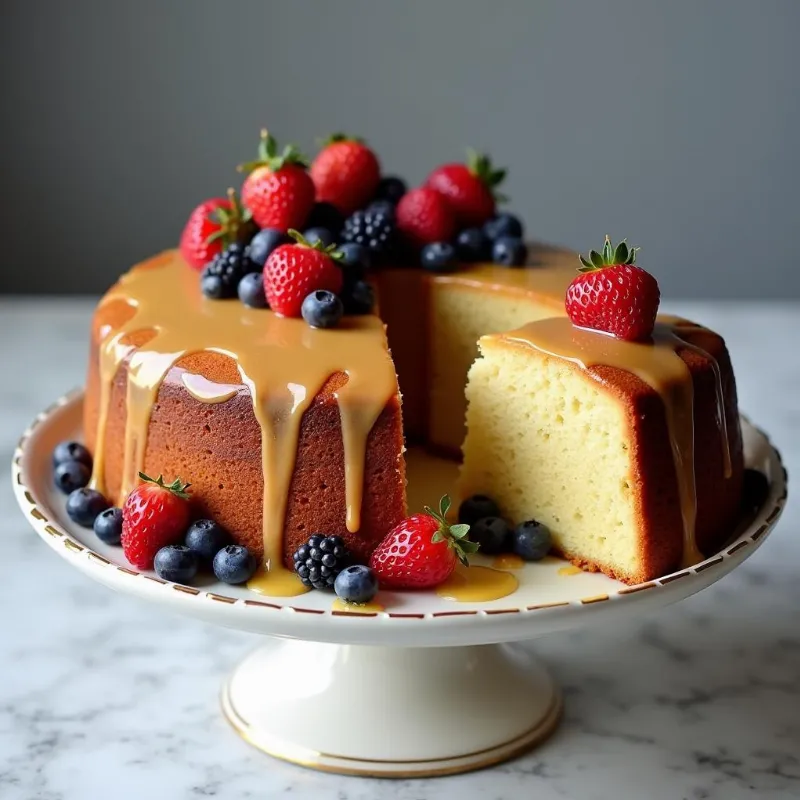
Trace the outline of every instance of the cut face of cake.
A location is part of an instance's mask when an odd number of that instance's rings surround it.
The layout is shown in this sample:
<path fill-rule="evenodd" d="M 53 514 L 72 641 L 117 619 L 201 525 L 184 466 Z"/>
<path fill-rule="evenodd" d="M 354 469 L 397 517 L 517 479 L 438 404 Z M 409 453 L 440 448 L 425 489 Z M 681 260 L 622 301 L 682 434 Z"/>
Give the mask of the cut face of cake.
<path fill-rule="evenodd" d="M 629 342 L 574 327 L 566 317 L 533 322 L 516 331 L 484 337 L 480 342 L 481 356 L 471 368 L 467 389 L 468 413 L 459 495 L 485 494 L 496 500 L 505 516 L 517 523 L 534 518 L 550 527 L 556 550 L 583 568 L 599 570 L 629 583 L 645 581 L 700 560 L 723 543 L 738 512 L 743 470 L 741 439 L 733 374 L 723 339 L 706 329 L 676 318 L 660 318 L 650 341 Z"/>

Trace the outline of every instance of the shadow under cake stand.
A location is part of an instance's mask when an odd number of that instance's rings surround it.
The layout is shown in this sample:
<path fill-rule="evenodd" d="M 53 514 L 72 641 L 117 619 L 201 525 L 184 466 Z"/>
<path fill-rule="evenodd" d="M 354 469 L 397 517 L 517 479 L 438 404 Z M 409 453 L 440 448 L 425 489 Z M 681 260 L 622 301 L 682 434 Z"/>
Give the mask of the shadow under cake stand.
<path fill-rule="evenodd" d="M 430 593 L 380 593 L 384 611 L 352 613 L 334 608 L 332 595 L 317 591 L 293 598 L 271 598 L 207 579 L 204 585 L 181 586 L 129 568 L 119 549 L 102 544 L 91 532 L 73 525 L 64 512 L 64 498 L 52 487 L 51 454 L 56 442 L 80 437 L 83 395 L 73 392 L 40 414 L 22 437 L 13 457 L 12 478 L 17 499 L 34 531 L 67 562 L 108 587 L 156 602 L 163 608 L 265 637 L 263 643 L 237 666 L 222 687 L 222 711 L 240 736 L 266 753 L 304 766 L 340 773 L 393 777 L 445 775 L 480 768 L 515 756 L 546 738 L 558 725 L 562 699 L 557 685 L 536 657 L 509 644 L 552 632 L 634 615 L 683 599 L 714 583 L 751 556 L 777 522 L 786 501 L 786 475 L 778 453 L 762 432 L 743 419 L 746 464 L 768 478 L 769 494 L 758 512 L 743 520 L 725 548 L 697 565 L 637 586 L 626 586 L 602 575 L 577 572 L 553 557 L 514 572 L 520 586 L 511 595 L 487 603 L 458 603 Z M 409 455 L 409 506 L 414 511 L 452 487 L 456 465 L 412 451 Z"/>

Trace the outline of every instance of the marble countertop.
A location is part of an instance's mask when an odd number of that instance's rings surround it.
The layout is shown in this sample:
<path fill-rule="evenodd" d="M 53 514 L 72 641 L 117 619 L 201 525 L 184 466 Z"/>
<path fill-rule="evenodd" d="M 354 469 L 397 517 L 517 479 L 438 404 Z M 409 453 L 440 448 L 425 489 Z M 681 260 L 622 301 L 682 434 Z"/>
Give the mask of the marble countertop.
<path fill-rule="evenodd" d="M 0 299 L 0 536 L 4 545 L 0 569 L 0 792 L 2 800 L 139 800 L 143 798 L 336 798 L 340 800 L 413 800 L 538 798 L 689 800 L 800 798 L 800 506 L 793 497 L 775 534 L 739 570 L 694 598 L 631 622 L 545 637 L 534 642 L 565 688 L 567 714 L 557 734 L 528 756 L 483 772 L 435 780 L 379 781 L 315 773 L 270 759 L 253 750 L 231 732 L 219 713 L 217 698 L 222 675 L 254 645 L 254 637 L 159 612 L 154 606 L 115 594 L 68 568 L 33 534 L 16 507 L 10 487 L 8 467 L 17 438 L 36 413 L 69 388 L 82 384 L 91 301 Z M 800 474 L 800 303 L 768 304 L 679 303 L 668 309 L 703 321 L 726 336 L 736 369 L 742 410 L 772 435 L 792 475 Z"/>

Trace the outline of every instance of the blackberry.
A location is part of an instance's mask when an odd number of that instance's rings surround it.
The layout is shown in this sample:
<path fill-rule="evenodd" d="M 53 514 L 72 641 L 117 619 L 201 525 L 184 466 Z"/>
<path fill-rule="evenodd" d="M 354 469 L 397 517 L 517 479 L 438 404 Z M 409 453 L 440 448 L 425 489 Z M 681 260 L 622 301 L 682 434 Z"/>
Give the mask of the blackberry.
<path fill-rule="evenodd" d="M 381 210 L 375 211 L 368 209 L 357 211 L 346 220 L 342 233 L 342 241 L 360 244 L 367 248 L 372 254 L 377 256 L 384 255 L 392 249 L 395 236 L 395 224 L 393 216 Z"/>
<path fill-rule="evenodd" d="M 293 556 L 294 568 L 302 583 L 309 587 L 322 590 L 333 588 L 337 576 L 344 568 L 350 565 L 350 555 L 341 537 L 335 535 L 327 536 L 320 534 L 313 534 L 307 542 L 296 550 Z"/>
<path fill-rule="evenodd" d="M 259 266 L 251 260 L 244 246 L 237 242 L 230 245 L 213 259 L 204 269 L 202 274 L 201 283 L 203 294 L 214 299 L 232 298 L 237 296 L 237 288 L 240 280 L 246 274 L 260 271 Z"/>

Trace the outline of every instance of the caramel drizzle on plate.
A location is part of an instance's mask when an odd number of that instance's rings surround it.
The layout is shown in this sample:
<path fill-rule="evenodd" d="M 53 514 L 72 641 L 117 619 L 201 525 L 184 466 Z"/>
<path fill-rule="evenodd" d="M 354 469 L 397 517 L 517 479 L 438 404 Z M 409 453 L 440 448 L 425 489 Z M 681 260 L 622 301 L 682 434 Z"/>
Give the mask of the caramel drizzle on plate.
<path fill-rule="evenodd" d="M 683 337 L 703 329 L 677 317 L 661 316 L 656 323 L 651 342 L 628 342 L 599 332 L 575 328 L 567 318 L 552 318 L 530 324 L 514 332 L 503 334 L 501 338 L 531 347 L 547 355 L 574 363 L 591 373 L 591 368 L 604 365 L 611 366 L 634 374 L 658 393 L 663 401 L 678 485 L 683 527 L 683 567 L 699 563 L 703 557 L 697 546 L 695 532 L 697 504 L 695 478 L 694 437 L 694 396 L 693 383 L 689 369 L 679 354 L 680 349 L 693 350 L 711 362 L 716 381 L 716 418 L 721 434 L 725 475 L 731 476 L 731 461 L 720 369 L 716 360 L 703 350 Z"/>
<path fill-rule="evenodd" d="M 284 521 L 303 414 L 332 375 L 346 373 L 348 381 L 335 392 L 341 418 L 345 460 L 347 530 L 359 530 L 367 437 L 383 409 L 398 390 L 382 322 L 375 316 L 346 317 L 338 328 L 327 330 L 312 329 L 301 319 L 285 319 L 267 310 L 250 309 L 235 300 L 215 301 L 202 297 L 198 273 L 188 268 L 177 254 L 171 251 L 124 275 L 102 301 L 102 305 L 121 300 L 135 309 L 133 316 L 118 327 L 105 331 L 99 349 L 101 395 L 92 486 L 105 492 L 105 436 L 112 382 L 122 362 L 129 356 L 122 496 L 134 489 L 144 465 L 151 411 L 167 373 L 182 357 L 199 352 L 216 352 L 234 359 L 252 398 L 254 414 L 261 428 L 264 485 L 263 504 L 264 572 L 258 587 L 264 594 L 297 594 L 298 580 L 289 581 L 282 563 Z M 186 390 L 203 402 L 220 402 L 230 390 L 226 385 L 202 398 L 209 386 L 191 380 Z M 126 344 L 130 334 L 150 331 L 154 335 L 138 349 Z"/>

